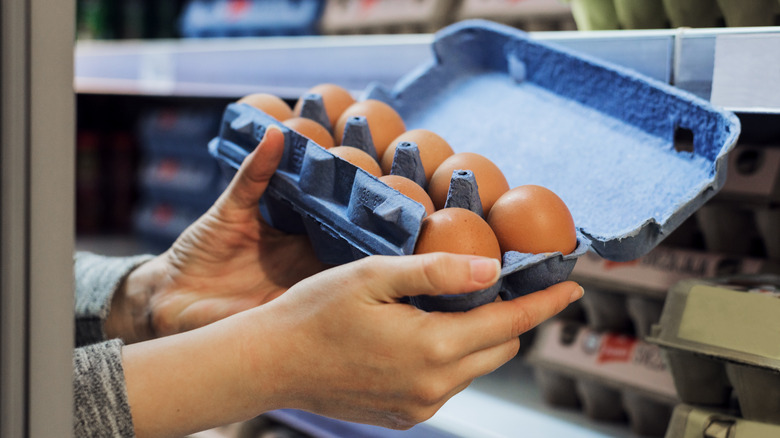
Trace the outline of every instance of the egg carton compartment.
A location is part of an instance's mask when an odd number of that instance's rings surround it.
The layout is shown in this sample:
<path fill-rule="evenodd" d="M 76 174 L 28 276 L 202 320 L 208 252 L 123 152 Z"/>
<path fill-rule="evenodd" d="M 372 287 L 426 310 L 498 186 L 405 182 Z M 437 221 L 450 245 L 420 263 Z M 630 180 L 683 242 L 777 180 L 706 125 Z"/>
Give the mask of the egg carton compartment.
<path fill-rule="evenodd" d="M 507 299 L 543 288 L 568 277 L 577 260 L 589 247 L 610 260 L 632 260 L 647 253 L 723 186 L 726 153 L 734 146 L 740 127 L 734 114 L 716 109 L 703 100 L 630 71 L 534 40 L 518 29 L 482 20 L 467 20 L 438 32 L 433 43 L 433 60 L 408 74 L 391 90 L 375 84 L 367 89 L 364 97 L 383 100 L 397 110 L 409 130 L 423 127 L 442 136 L 456 152 L 476 152 L 499 164 L 511 187 L 527 184 L 543 185 L 558 194 L 571 210 L 578 233 L 578 247 L 573 253 L 523 254 L 509 251 L 505 255 L 499 290 L 473 300 L 460 297 L 425 297 L 432 309 L 466 310 L 500 293 Z M 271 180 L 270 196 L 284 198 L 295 211 L 321 223 L 321 227 L 354 248 L 351 254 L 338 258 L 321 249 L 320 255 L 332 261 L 348 262 L 357 254 L 412 254 L 421 221 L 419 206 L 376 180 L 301 137 L 287 135 L 288 149 L 276 178 Z M 235 170 L 245 155 L 254 148 L 268 123 L 277 123 L 249 106 L 231 105 L 226 109 L 219 137 L 210 146 L 212 154 Z M 682 129 L 692 132 L 693 150 L 676 151 L 674 144 L 675 131 Z M 352 202 L 347 199 L 353 192 L 359 197 Z"/>
<path fill-rule="evenodd" d="M 558 0 L 526 0 L 522 1 L 506 0 L 463 0 L 457 12 L 457 20 L 473 19 L 478 18 L 491 20 L 518 27 L 527 31 L 574 30 L 576 29 L 571 10 L 571 6 L 566 1 Z"/>
<path fill-rule="evenodd" d="M 623 0 L 571 0 L 573 14 L 579 30 L 641 29 L 689 27 L 717 27 L 725 25 L 731 27 L 756 26 L 771 26 L 777 24 L 777 15 L 780 10 L 775 0 L 759 0 L 748 2 L 737 0 L 655 0 L 645 1 Z"/>
<path fill-rule="evenodd" d="M 774 438 L 780 435 L 780 426 L 772 424 L 750 421 L 719 410 L 703 408 L 686 404 L 681 404 L 675 407 L 666 433 L 665 438 Z"/>
<path fill-rule="evenodd" d="M 182 35 L 189 38 L 210 37 L 271 36 L 314 35 L 318 33 L 317 28 L 324 4 L 324 0 L 248 0 L 244 1 L 218 0 L 190 0 L 184 7 L 180 20 L 179 28 Z"/>
<path fill-rule="evenodd" d="M 662 359 L 660 348 L 630 336 L 605 332 L 598 332 L 584 326 L 558 320 L 552 320 L 538 327 L 534 343 L 525 359 L 533 366 L 536 381 L 546 402 L 556 407 L 581 409 L 586 416 L 596 421 L 611 422 L 628 422 L 635 433 L 647 436 L 662 436 L 674 405 L 678 402 L 671 375 Z"/>
<path fill-rule="evenodd" d="M 736 147 L 733 152 L 728 155 L 728 169 L 726 182 L 716 199 L 733 202 L 746 203 L 775 204 L 780 202 L 780 146 L 768 146 L 744 144 L 740 143 Z"/>
<path fill-rule="evenodd" d="M 219 111 L 197 110 L 190 110 L 169 108 L 151 111 L 141 116 L 137 128 L 141 147 L 145 157 L 160 157 L 181 158 L 191 160 L 198 160 L 208 163 L 213 161 L 204 145 L 213 137 L 214 132 L 218 130 L 221 116 Z"/>
<path fill-rule="evenodd" d="M 733 254 L 760 256 L 775 260 L 780 260 L 780 204 L 774 205 L 768 205 L 748 203 L 724 202 L 710 202 L 699 210 L 696 215 L 706 245 L 709 250 Z"/>
<path fill-rule="evenodd" d="M 682 401 L 686 403 L 723 407 L 729 405 L 732 394 L 736 397 L 743 419 L 780 425 L 780 323 L 777 317 L 780 313 L 780 276 L 765 275 L 761 276 L 740 276 L 722 280 L 685 280 L 670 289 L 659 324 L 655 325 L 648 341 L 662 347 L 671 369 L 676 387 Z"/>
<path fill-rule="evenodd" d="M 373 33 L 432 33 L 451 23 L 459 0 L 330 0 L 326 2 L 320 26 L 323 33 L 328 34 Z"/>
<path fill-rule="evenodd" d="M 668 289 L 683 279 L 720 276 L 736 274 L 753 274 L 765 272 L 775 272 L 778 268 L 770 262 L 760 259 L 660 246 L 636 260 L 627 262 L 611 262 L 591 253 L 580 258 L 570 277 L 581 284 L 587 292 L 581 300 L 586 324 L 595 330 L 632 333 L 640 339 L 650 334 L 652 326 L 659 321 Z"/>

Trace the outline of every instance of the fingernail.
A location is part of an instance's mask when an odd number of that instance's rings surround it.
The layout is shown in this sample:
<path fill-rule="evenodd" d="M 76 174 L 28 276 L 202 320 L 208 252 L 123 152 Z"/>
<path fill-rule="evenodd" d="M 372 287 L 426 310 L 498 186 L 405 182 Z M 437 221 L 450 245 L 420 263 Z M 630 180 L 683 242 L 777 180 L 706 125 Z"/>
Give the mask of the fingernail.
<path fill-rule="evenodd" d="M 581 286 L 577 286 L 572 293 L 570 299 L 570 303 L 579 300 L 584 294 L 584 290 Z"/>
<path fill-rule="evenodd" d="M 498 260 L 490 258 L 478 258 L 470 261 L 471 278 L 476 282 L 486 284 L 490 283 L 491 284 L 497 280 L 500 272 L 500 264 Z"/>

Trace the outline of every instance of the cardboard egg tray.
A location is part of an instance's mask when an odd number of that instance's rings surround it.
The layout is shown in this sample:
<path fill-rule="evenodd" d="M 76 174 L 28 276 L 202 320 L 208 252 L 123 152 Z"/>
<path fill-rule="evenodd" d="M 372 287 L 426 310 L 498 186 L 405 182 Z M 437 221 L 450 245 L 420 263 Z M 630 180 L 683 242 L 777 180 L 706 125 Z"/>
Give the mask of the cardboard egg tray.
<path fill-rule="evenodd" d="M 578 247 L 571 255 L 504 253 L 501 281 L 491 290 L 455 296 L 420 297 L 415 304 L 429 310 L 466 310 L 493 300 L 498 294 L 507 299 L 538 290 L 567 278 L 578 258 L 590 249 L 610 260 L 633 260 L 649 251 L 723 186 L 727 154 L 736 142 L 740 128 L 737 117 L 691 95 L 628 70 L 530 39 L 523 31 L 486 21 L 473 20 L 451 25 L 435 35 L 432 60 L 402 78 L 392 90 L 376 85 L 366 90 L 365 97 L 382 100 L 394 107 L 405 121 L 407 129 L 426 128 L 444 137 L 456 152 L 478 152 L 499 165 L 511 187 L 527 184 L 543 185 L 558 194 L 570 208 L 578 231 Z M 289 231 L 307 232 L 320 258 L 327 263 L 345 263 L 370 254 L 401 255 L 412 254 L 423 216 L 422 206 L 283 126 L 287 143 L 284 157 L 264 199 L 264 208 L 273 226 Z M 231 103 L 225 110 L 219 136 L 210 143 L 210 151 L 231 174 L 259 141 L 269 124 L 280 124 L 253 107 Z M 675 150 L 674 135 L 680 128 L 693 135 L 692 150 Z"/>
<path fill-rule="evenodd" d="M 710 202 L 700 209 L 696 215 L 706 246 L 714 251 L 735 254 L 750 254 L 758 251 L 765 254 L 769 259 L 780 260 L 780 205 L 765 205 L 748 203 L 726 202 Z"/>
<path fill-rule="evenodd" d="M 459 0 L 327 0 L 321 20 L 320 28 L 323 34 L 379 33 L 433 33 L 453 21 Z"/>
<path fill-rule="evenodd" d="M 190 0 L 184 7 L 180 20 L 180 31 L 183 36 L 196 38 L 211 37 L 262 36 L 312 35 L 317 33 L 317 24 L 320 18 L 325 0 L 272 0 L 235 2 L 228 0 Z"/>
<path fill-rule="evenodd" d="M 569 2 L 560 0 L 526 0 L 522 1 L 510 0 L 463 0 L 456 15 L 458 20 L 478 18 L 486 19 L 512 25 L 527 31 L 576 30 Z"/>
<path fill-rule="evenodd" d="M 771 26 L 775 24 L 775 17 L 779 10 L 776 0 L 756 0 L 749 2 L 738 0 L 667 0 L 645 1 L 623 0 L 571 0 L 573 14 L 580 30 L 643 29 L 690 27 L 715 27 L 724 25 L 732 27 L 753 26 Z"/>
<path fill-rule="evenodd" d="M 662 359 L 660 348 L 630 336 L 607 332 L 598 332 L 579 324 L 552 319 L 538 328 L 533 345 L 525 357 L 534 368 L 536 381 L 546 402 L 556 407 L 580 409 L 591 419 L 604 422 L 628 422 L 635 433 L 645 436 L 663 436 L 673 408 L 678 401 L 671 374 Z"/>
<path fill-rule="evenodd" d="M 151 158 L 174 158 L 207 163 L 213 166 L 213 160 L 205 149 L 199 146 L 209 141 L 220 122 L 220 111 L 206 110 L 190 110 L 175 108 L 150 111 L 142 115 L 137 126 L 139 139 L 144 155 Z"/>
<path fill-rule="evenodd" d="M 646 255 L 636 260 L 625 262 L 613 262 L 590 253 L 580 258 L 570 277 L 581 284 L 586 290 L 585 296 L 580 300 L 585 323 L 594 330 L 627 333 L 632 333 L 641 339 L 650 334 L 652 325 L 659 322 L 668 289 L 685 279 L 706 278 L 735 274 L 750 275 L 768 272 L 777 272 L 780 267 L 763 259 L 735 256 L 730 254 L 707 252 L 663 246 L 659 246 Z"/>
<path fill-rule="evenodd" d="M 729 407 L 733 395 L 737 400 L 742 419 L 780 425 L 780 317 L 780 276 L 749 276 L 731 278 L 725 281 L 685 280 L 674 287 L 669 292 L 659 324 L 654 326 L 651 336 L 646 340 L 662 347 L 671 369 L 677 391 L 682 401 L 689 404 L 719 407 Z"/>
<path fill-rule="evenodd" d="M 718 410 L 700 408 L 680 403 L 674 410 L 665 438 L 774 438 L 780 436 L 780 426 L 771 424 L 751 421 L 740 418 Z"/>
<path fill-rule="evenodd" d="M 780 203 L 780 145 L 756 145 L 739 143 L 728 157 L 728 176 L 725 184 L 717 199 L 732 202 L 772 205 Z"/>

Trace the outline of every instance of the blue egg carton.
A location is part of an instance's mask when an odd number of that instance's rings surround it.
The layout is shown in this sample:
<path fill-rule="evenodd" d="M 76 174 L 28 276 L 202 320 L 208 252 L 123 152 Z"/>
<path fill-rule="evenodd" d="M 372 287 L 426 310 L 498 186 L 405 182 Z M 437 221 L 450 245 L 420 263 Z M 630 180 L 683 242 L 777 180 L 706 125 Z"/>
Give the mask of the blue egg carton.
<path fill-rule="evenodd" d="M 211 37 L 273 36 L 313 35 L 318 33 L 318 25 L 324 6 L 324 0 L 190 0 L 184 8 L 180 21 L 180 29 L 183 36 L 192 38 Z"/>
<path fill-rule="evenodd" d="M 735 115 L 715 108 L 704 100 L 634 72 L 553 45 L 532 40 L 523 31 L 484 20 L 469 20 L 452 25 L 438 32 L 433 43 L 433 59 L 405 76 L 391 90 L 375 84 L 367 89 L 364 97 L 382 100 L 396 108 L 409 129 L 426 128 L 444 137 L 456 152 L 478 152 L 498 164 L 512 187 L 530 183 L 545 186 L 559 195 L 570 208 L 578 231 L 578 245 L 573 253 L 523 254 L 511 251 L 504 254 L 501 280 L 491 289 L 463 295 L 413 297 L 412 302 L 425 310 L 462 311 L 501 298 L 510 299 L 567 279 L 578 257 L 590 249 L 610 260 L 627 261 L 647 253 L 721 188 L 725 179 L 726 154 L 735 144 L 741 127 Z M 264 210 L 274 226 L 290 231 L 308 233 L 320 258 L 327 263 L 344 263 L 370 254 L 403 255 L 412 253 L 424 213 L 422 206 L 289 129 L 282 127 L 287 141 L 284 158 L 264 197 Z M 210 142 L 210 152 L 232 173 L 258 142 L 269 124 L 282 125 L 257 109 L 233 103 L 226 108 L 219 137 Z"/>

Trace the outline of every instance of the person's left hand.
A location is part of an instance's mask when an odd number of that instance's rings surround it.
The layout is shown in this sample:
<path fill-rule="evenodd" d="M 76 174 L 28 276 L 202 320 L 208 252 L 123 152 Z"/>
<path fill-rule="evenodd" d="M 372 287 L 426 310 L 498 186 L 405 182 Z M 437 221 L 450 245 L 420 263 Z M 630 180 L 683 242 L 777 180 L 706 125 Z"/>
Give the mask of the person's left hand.
<path fill-rule="evenodd" d="M 264 221 L 259 211 L 258 203 L 281 159 L 284 147 L 284 135 L 278 128 L 270 127 L 255 151 L 249 154 L 226 190 L 208 211 L 182 233 L 169 250 L 139 267 L 129 275 L 122 290 L 118 291 L 112 302 L 112 309 L 105 327 L 107 335 L 121 336 L 128 343 L 190 330 L 267 302 L 279 296 L 297 282 L 326 268 L 316 259 L 307 236 L 287 234 L 273 228 Z"/>

